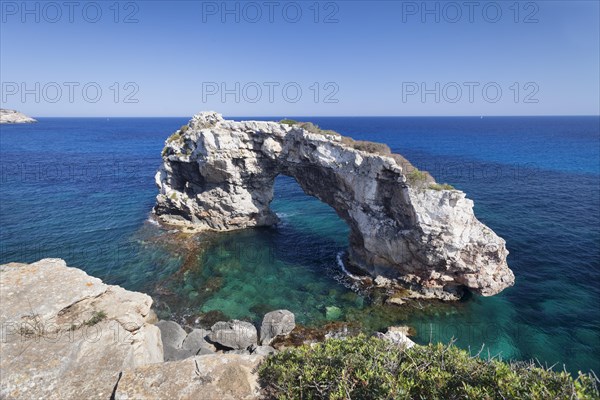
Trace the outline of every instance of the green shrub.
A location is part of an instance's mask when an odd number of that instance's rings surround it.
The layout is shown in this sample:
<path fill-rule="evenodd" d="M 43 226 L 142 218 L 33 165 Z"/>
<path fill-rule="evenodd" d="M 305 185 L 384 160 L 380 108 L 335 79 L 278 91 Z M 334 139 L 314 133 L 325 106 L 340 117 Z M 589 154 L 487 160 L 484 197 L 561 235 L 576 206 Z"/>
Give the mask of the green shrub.
<path fill-rule="evenodd" d="M 353 148 L 363 151 L 375 154 L 383 155 L 387 155 L 391 154 L 390 148 L 386 144 L 373 142 L 368 141 L 354 140 L 352 144 Z"/>
<path fill-rule="evenodd" d="M 174 133 L 167 139 L 167 143 L 171 143 L 180 139 L 181 139 L 181 136 L 180 131 L 178 131 Z"/>
<path fill-rule="evenodd" d="M 305 122 L 298 125 L 302 128 L 312 133 L 320 133 L 322 132 L 318 125 L 314 124 L 310 122 Z"/>
<path fill-rule="evenodd" d="M 324 130 L 322 129 L 317 125 L 310 122 L 305 122 L 299 124 L 300 127 L 312 133 L 314 133 L 324 135 L 329 135 L 340 136 L 340 134 L 332 130 Z"/>
<path fill-rule="evenodd" d="M 429 185 L 429 189 L 436 190 L 436 191 L 447 190 L 455 190 L 455 188 L 451 185 L 445 183 L 443 184 L 434 183 Z"/>
<path fill-rule="evenodd" d="M 330 339 L 312 346 L 308 345 L 283 351 L 267 358 L 259 368 L 259 377 L 266 398 L 290 399 L 493 399 L 599 399 L 597 378 L 581 374 L 575 380 L 567 372 L 556 372 L 536 366 L 531 363 L 507 363 L 494 359 L 484 360 L 452 345 L 438 345 L 418 346 L 404 350 L 381 339 L 360 336 L 347 339 Z"/>
<path fill-rule="evenodd" d="M 413 185 L 416 185 L 424 183 L 428 180 L 429 177 L 429 173 L 425 171 L 422 171 L 415 167 L 413 167 L 413 169 L 409 172 L 406 175 L 408 182 Z"/>
<path fill-rule="evenodd" d="M 364 151 L 369 153 L 388 156 L 392 156 L 390 148 L 386 144 L 367 141 L 355 140 L 350 137 L 342 136 L 341 143 L 349 147 L 351 147 L 357 150 Z"/>
<path fill-rule="evenodd" d="M 294 120 L 290 119 L 281 119 L 283 120 L 279 121 L 281 124 L 292 125 L 297 124 L 298 122 Z"/>
<path fill-rule="evenodd" d="M 189 126 L 187 125 L 182 125 L 181 128 L 174 133 L 167 139 L 167 143 L 171 143 L 178 140 L 182 139 L 182 135 L 186 133 L 189 128 Z"/>

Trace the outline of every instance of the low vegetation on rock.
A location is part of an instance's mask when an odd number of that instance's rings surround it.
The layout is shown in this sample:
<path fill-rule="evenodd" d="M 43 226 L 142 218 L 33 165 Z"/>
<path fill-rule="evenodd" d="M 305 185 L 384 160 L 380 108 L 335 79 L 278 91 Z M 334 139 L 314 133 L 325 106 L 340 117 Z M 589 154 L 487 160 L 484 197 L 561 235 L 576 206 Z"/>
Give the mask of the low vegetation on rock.
<path fill-rule="evenodd" d="M 168 144 L 174 143 L 182 140 L 184 137 L 185 132 L 189 129 L 189 125 L 185 125 L 181 126 L 181 128 L 168 137 L 166 141 L 166 145 L 163 149 L 160 156 L 164 157 L 169 154 L 169 148 Z"/>
<path fill-rule="evenodd" d="M 90 319 L 83 323 L 87 326 L 93 326 L 102 321 L 107 317 L 107 314 L 103 311 L 98 311 L 94 312 Z"/>
<path fill-rule="evenodd" d="M 428 172 L 419 170 L 418 168 L 414 167 L 411 171 L 406 174 L 406 176 L 408 180 L 411 185 L 418 185 L 424 183 L 428 180 L 430 176 Z"/>
<path fill-rule="evenodd" d="M 364 151 L 370 153 L 387 156 L 391 154 L 391 150 L 386 144 L 359 140 L 355 140 L 349 137 L 343 137 L 342 143 L 347 145 L 357 150 Z"/>
<path fill-rule="evenodd" d="M 170 136 L 169 137 L 167 140 L 167 143 L 171 143 L 177 141 L 181 138 L 181 134 L 179 130 L 178 130 Z"/>
<path fill-rule="evenodd" d="M 443 184 L 434 183 L 429 185 L 429 189 L 436 190 L 436 191 L 447 190 L 455 190 L 455 188 L 451 185 L 445 183 Z"/>
<path fill-rule="evenodd" d="M 288 399 L 499 399 L 600 399 L 596 375 L 581 374 L 575 379 L 566 372 L 558 372 L 538 366 L 531 362 L 506 362 L 493 358 L 486 360 L 451 345 L 440 344 L 424 346 L 415 346 L 406 350 L 386 341 L 372 337 L 359 336 L 347 339 L 330 339 L 322 343 L 286 350 L 268 357 L 260 366 L 259 373 L 265 396 L 269 398 Z"/>

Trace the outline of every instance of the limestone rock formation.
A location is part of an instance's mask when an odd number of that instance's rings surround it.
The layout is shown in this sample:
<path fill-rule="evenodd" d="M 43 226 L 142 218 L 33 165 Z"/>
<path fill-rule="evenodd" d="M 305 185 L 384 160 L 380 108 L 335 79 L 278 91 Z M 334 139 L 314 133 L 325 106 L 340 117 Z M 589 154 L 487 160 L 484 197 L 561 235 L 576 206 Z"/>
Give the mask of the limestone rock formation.
<path fill-rule="evenodd" d="M 0 124 L 7 124 L 30 123 L 34 123 L 38 121 L 21 113 L 15 110 L 5 109 L 0 109 Z"/>
<path fill-rule="evenodd" d="M 117 286 L 110 286 L 78 269 L 67 267 L 64 261 L 59 259 L 45 259 L 32 264 L 21 264 L 13 263 L 0 266 L 0 323 L 2 338 L 0 345 L 0 398 L 15 399 L 45 399 L 110 398 L 121 372 L 126 369 L 163 361 L 163 350 L 159 329 L 146 321 L 152 317 L 150 297 L 145 294 L 127 291 Z"/>
<path fill-rule="evenodd" d="M 494 295 L 514 283 L 514 276 L 506 262 L 507 252 L 504 240 L 474 217 L 473 204 L 461 191 L 437 184 L 429 175 L 417 170 L 401 156 L 389 153 L 389 148 L 380 144 L 357 142 L 330 131 L 322 131 L 309 124 L 287 124 L 271 122 L 225 120 L 216 112 L 203 112 L 195 116 L 183 127 L 167 139 L 163 154 L 163 162 L 155 178 L 160 191 L 154 209 L 155 216 L 164 223 L 190 230 L 211 230 L 222 231 L 277 224 L 277 218 L 269 206 L 273 197 L 274 180 L 280 174 L 293 177 L 306 193 L 330 205 L 350 227 L 348 261 L 372 276 L 378 285 L 410 290 L 408 296 L 453 299 L 461 298 L 464 288 L 485 296 Z"/>

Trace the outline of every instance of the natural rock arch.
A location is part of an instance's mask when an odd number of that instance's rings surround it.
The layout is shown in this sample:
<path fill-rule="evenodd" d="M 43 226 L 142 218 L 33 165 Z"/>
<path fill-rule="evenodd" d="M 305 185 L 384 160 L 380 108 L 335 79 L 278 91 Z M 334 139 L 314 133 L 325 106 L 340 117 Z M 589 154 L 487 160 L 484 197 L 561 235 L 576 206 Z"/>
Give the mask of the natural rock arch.
<path fill-rule="evenodd" d="M 293 177 L 305 192 L 330 205 L 350 227 L 349 261 L 376 279 L 376 284 L 410 289 L 408 296 L 453 299 L 460 298 L 463 287 L 483 295 L 493 295 L 514 283 L 514 277 L 507 265 L 505 241 L 476 219 L 473 213 L 473 203 L 463 192 L 437 185 L 430 176 L 417 170 L 399 155 L 390 154 L 386 146 L 367 142 L 356 142 L 330 131 L 322 131 L 311 124 L 307 125 L 252 121 L 237 122 L 225 120 L 217 113 L 205 112 L 194 116 L 190 122 L 167 139 L 163 155 L 163 163 L 155 178 L 160 190 L 154 212 L 161 222 L 194 231 L 209 230 L 223 231 L 276 224 L 278 217 L 270 210 L 275 176 L 282 174 Z"/>

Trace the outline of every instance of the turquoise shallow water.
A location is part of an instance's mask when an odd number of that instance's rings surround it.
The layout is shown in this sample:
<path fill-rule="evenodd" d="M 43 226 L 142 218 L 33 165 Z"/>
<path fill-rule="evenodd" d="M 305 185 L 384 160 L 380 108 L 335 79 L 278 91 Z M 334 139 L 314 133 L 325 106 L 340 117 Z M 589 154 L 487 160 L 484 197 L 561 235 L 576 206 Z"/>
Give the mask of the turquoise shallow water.
<path fill-rule="evenodd" d="M 492 298 L 473 297 L 456 304 L 412 304 L 405 308 L 383 307 L 377 299 L 354 292 L 341 273 L 335 257 L 346 248 L 348 228 L 329 207 L 304 194 L 291 178 L 278 177 L 272 207 L 283 220 L 278 227 L 190 237 L 162 230 L 147 220 L 157 192 L 153 181 L 164 139 L 187 119 L 41 119 L 37 125 L 2 126 L 0 136 L 1 173 L 0 216 L 0 261 L 34 261 L 43 257 L 59 257 L 108 282 L 151 294 L 162 317 L 199 316 L 218 309 L 227 317 L 258 321 L 264 313 L 278 307 L 292 310 L 301 324 L 316 326 L 332 321 L 359 321 L 365 329 L 382 329 L 391 324 L 408 324 L 416 328 L 418 342 L 457 339 L 458 345 L 478 351 L 483 344 L 490 353 L 518 359 L 536 358 L 545 363 L 564 362 L 570 371 L 600 369 L 600 318 L 598 308 L 600 297 L 600 217 L 599 213 L 600 137 L 597 118 L 313 118 L 317 125 L 359 138 L 385 142 L 423 169 L 428 169 L 439 181 L 454 184 L 475 201 L 476 215 L 508 241 L 510 267 L 516 272 L 517 285 Z"/>

